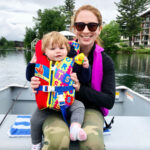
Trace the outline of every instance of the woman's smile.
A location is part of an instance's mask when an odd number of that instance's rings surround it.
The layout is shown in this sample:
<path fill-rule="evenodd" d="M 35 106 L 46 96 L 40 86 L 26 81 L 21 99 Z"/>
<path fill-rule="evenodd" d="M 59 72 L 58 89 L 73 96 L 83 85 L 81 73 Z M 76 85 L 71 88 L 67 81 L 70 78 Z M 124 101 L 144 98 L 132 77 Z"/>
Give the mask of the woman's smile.
<path fill-rule="evenodd" d="M 82 38 L 86 40 L 90 40 L 91 37 L 92 39 L 92 35 L 80 35 L 81 37 Z"/>

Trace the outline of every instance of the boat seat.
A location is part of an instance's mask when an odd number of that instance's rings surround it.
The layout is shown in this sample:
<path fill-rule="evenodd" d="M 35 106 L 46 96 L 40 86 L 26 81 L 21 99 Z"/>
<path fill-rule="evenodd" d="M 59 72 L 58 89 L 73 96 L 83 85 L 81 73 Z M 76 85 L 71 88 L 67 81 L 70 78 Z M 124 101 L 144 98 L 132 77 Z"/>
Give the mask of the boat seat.
<path fill-rule="evenodd" d="M 150 117 L 144 117 L 120 116 L 116 116 L 114 120 L 114 124 L 112 124 L 111 134 L 110 135 L 106 135 L 104 136 L 104 140 L 105 146 L 107 150 L 150 150 L 150 141 L 149 143 L 150 137 Z M 9 138 L 7 133 L 10 127 L 13 123 L 15 120 L 17 115 L 8 115 L 0 128 L 0 149 L 3 150 L 30 150 L 31 146 L 31 141 L 30 137 L 14 138 Z M 73 150 L 78 150 L 78 148 L 75 148 L 77 144 L 72 145 L 70 149 Z M 108 121 L 113 117 L 109 116 L 105 118 Z M 4 116 L 5 115 L 0 115 L 0 122 Z"/>
<path fill-rule="evenodd" d="M 107 150 L 150 150 L 150 117 L 136 116 L 116 116 L 114 119 L 114 124 L 112 124 L 111 135 L 108 135 L 104 136 L 104 139 L 106 147 Z M 112 118 L 108 116 L 108 119 Z M 107 117 L 106 118 L 107 120 Z"/>

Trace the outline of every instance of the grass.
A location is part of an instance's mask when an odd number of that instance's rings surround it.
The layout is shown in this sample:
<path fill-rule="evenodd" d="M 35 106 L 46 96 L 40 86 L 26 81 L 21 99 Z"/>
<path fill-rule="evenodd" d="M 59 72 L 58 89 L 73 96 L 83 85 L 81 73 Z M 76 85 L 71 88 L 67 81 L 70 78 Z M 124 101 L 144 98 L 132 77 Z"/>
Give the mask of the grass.
<path fill-rule="evenodd" d="M 135 53 L 136 52 L 137 53 L 141 53 L 144 54 L 142 53 L 150 54 L 150 48 L 146 48 L 142 49 L 136 49 Z"/>
<path fill-rule="evenodd" d="M 124 53 L 135 53 L 146 54 L 150 54 L 150 48 L 145 47 L 144 45 L 140 45 L 139 47 L 129 47 L 127 43 L 123 42 L 118 43 L 117 45 L 119 48 L 119 52 Z"/>

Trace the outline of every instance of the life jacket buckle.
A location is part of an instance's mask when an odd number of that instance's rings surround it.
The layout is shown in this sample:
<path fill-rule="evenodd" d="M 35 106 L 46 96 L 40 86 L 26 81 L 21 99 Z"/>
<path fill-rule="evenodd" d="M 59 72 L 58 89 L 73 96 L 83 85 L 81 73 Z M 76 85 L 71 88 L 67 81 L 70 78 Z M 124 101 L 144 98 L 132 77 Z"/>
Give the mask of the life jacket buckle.
<path fill-rule="evenodd" d="M 45 92 L 54 92 L 55 91 L 55 87 L 53 86 L 49 86 L 43 85 L 42 87 L 42 91 Z"/>
<path fill-rule="evenodd" d="M 55 91 L 55 87 L 53 86 L 48 86 L 48 92 L 54 92 Z"/>
<path fill-rule="evenodd" d="M 65 104 L 65 100 L 63 94 L 59 94 L 58 97 L 59 106 L 64 106 Z"/>

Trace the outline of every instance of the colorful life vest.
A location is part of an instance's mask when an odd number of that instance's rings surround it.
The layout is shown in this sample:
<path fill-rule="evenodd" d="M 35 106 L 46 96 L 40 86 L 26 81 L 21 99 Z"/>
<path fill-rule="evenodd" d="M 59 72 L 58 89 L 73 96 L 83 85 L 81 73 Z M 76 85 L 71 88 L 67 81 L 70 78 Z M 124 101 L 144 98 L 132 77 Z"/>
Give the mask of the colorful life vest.
<path fill-rule="evenodd" d="M 96 44 L 96 45 L 93 56 L 93 60 L 92 73 L 91 87 L 95 90 L 97 91 L 101 91 L 101 88 L 103 76 L 103 65 L 102 56 L 101 52 L 105 50 L 104 49 Z M 104 116 L 107 116 L 109 111 L 108 110 L 107 108 L 101 107 L 100 108 L 100 109 Z"/>
<path fill-rule="evenodd" d="M 75 61 L 78 64 L 83 64 L 84 54 L 82 53 L 78 55 L 74 58 L 71 58 L 67 57 L 61 61 L 56 62 L 54 66 L 53 67 L 52 61 L 49 61 L 45 55 L 44 56 L 41 50 L 41 39 L 36 45 L 36 54 L 37 60 L 35 68 L 35 76 L 38 77 L 39 77 L 41 83 L 38 89 L 36 90 L 38 91 L 36 95 L 36 101 L 39 109 L 43 109 L 48 108 L 59 110 L 61 109 L 60 106 L 66 107 L 65 108 L 65 109 L 72 105 L 72 104 L 74 101 L 75 94 L 75 90 L 72 85 L 73 85 L 73 81 L 71 80 L 70 75 L 72 72 L 73 66 Z M 75 42 L 74 41 L 72 45 L 75 47 L 76 51 L 79 51 L 79 44 Z"/>

